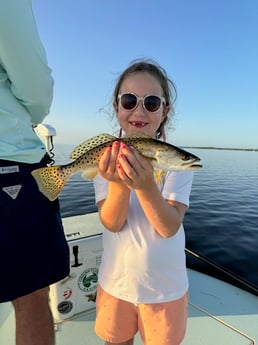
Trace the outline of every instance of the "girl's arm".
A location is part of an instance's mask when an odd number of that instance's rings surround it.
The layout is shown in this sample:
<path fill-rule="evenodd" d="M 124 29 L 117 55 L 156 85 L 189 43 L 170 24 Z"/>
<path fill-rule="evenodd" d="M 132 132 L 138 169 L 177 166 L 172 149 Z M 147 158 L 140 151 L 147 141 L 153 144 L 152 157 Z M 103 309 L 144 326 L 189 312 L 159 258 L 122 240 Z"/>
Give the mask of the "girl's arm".
<path fill-rule="evenodd" d="M 154 183 L 156 185 L 149 186 L 148 188 L 144 188 L 136 190 L 136 194 L 141 205 L 147 218 L 159 235 L 165 238 L 168 237 L 173 236 L 178 230 L 183 221 L 184 216 L 187 208 L 184 204 L 171 200 L 165 200 L 162 196 L 161 192 L 157 188 L 155 181 Z"/>
<path fill-rule="evenodd" d="M 126 221 L 127 217 L 129 201 L 130 194 L 130 190 L 125 186 L 121 183 L 109 182 L 108 192 L 105 200 L 98 202 L 98 207 L 100 219 L 105 228 L 113 232 L 117 232 L 121 230 Z"/>
<path fill-rule="evenodd" d="M 117 173 L 117 158 L 119 153 L 120 147 L 120 142 L 115 142 L 112 147 L 108 148 L 100 159 L 99 168 L 100 175 L 104 178 L 109 181 L 108 186 L 108 190 L 106 198 L 102 200 L 97 203 L 99 212 L 100 219 L 104 226 L 109 230 L 113 232 L 117 232 L 121 230 L 127 218 L 130 194 L 130 189 L 120 179 Z"/>
<path fill-rule="evenodd" d="M 153 168 L 150 162 L 139 154 L 136 150 L 129 148 L 125 145 L 122 145 L 122 148 L 118 158 L 119 164 L 118 174 L 123 182 L 130 188 L 134 189 L 141 205 L 147 218 L 155 230 L 163 237 L 169 237 L 174 235 L 178 230 L 183 220 L 187 206 L 182 203 L 171 200 L 165 200 L 158 188 L 154 179 L 153 172 Z"/>

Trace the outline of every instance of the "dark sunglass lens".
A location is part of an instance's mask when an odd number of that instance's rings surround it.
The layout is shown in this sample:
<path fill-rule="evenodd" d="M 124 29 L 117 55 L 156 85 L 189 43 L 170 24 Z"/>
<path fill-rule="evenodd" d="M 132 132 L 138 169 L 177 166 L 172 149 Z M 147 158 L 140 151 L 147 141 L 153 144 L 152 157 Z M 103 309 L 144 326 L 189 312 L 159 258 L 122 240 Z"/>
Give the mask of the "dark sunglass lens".
<path fill-rule="evenodd" d="M 124 109 L 129 110 L 133 109 L 133 107 L 134 109 L 137 103 L 137 99 L 135 95 L 131 94 L 123 94 L 121 98 L 121 103 Z"/>
<path fill-rule="evenodd" d="M 147 96 L 144 101 L 144 105 L 147 110 L 147 111 L 151 112 L 155 112 L 156 111 L 160 108 L 161 102 L 160 98 L 156 96 Z"/>

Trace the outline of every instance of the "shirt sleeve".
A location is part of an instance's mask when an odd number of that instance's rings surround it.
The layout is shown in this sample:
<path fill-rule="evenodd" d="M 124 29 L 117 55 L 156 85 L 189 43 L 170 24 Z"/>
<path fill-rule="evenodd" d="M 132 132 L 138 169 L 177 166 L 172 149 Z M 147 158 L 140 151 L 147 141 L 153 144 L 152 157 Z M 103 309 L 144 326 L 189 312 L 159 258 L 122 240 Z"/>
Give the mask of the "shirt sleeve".
<path fill-rule="evenodd" d="M 33 12 L 31 0 L 6 0 L 0 2 L 0 63 L 5 71 L 7 76 L 7 80 L 10 84 L 10 89 L 13 94 L 26 109 L 31 118 L 31 124 L 39 124 L 49 112 L 52 101 L 53 93 L 53 80 L 51 74 L 52 71 L 48 65 L 45 51 L 39 36 Z"/>
<path fill-rule="evenodd" d="M 172 200 L 183 203 L 184 204 L 188 207 L 189 207 L 189 202 L 192 185 L 193 177 L 193 172 L 187 171 L 171 171 L 173 172 L 168 172 L 165 180 L 163 189 L 162 194 L 164 198 L 168 200 Z"/>

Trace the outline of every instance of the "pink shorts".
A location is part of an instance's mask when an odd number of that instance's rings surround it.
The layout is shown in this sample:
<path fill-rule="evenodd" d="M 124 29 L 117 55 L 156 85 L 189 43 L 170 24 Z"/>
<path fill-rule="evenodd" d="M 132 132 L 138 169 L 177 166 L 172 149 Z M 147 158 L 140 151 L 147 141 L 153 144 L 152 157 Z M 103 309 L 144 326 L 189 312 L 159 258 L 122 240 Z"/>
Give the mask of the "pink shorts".
<path fill-rule="evenodd" d="M 185 336 L 188 311 L 188 293 L 178 300 L 164 303 L 146 304 L 140 304 L 136 305 L 132 303 L 122 300 L 112 296 L 106 292 L 99 286 L 97 293 L 95 333 L 104 340 L 113 343 L 117 343 L 124 342 L 133 338 L 139 330 L 144 345 L 179 345 Z"/>

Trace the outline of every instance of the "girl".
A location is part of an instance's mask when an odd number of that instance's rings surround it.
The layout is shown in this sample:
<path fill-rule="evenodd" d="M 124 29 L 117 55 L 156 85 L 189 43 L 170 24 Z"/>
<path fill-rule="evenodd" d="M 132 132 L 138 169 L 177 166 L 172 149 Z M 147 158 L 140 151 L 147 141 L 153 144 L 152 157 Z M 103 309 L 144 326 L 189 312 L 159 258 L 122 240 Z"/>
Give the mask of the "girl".
<path fill-rule="evenodd" d="M 104 340 L 106 345 L 132 345 L 135 334 L 139 331 L 144 345 L 179 345 L 184 337 L 186 328 L 188 297 L 188 281 L 184 254 L 185 236 L 182 224 L 185 212 L 188 206 L 193 176 L 191 172 L 166 172 L 155 168 L 133 148 L 117 141 L 103 154 L 99 164 L 99 173 L 94 182 L 96 200 L 101 221 L 106 229 L 103 235 L 103 255 L 99 275 L 99 284 L 96 303 L 97 313 L 95 328 L 96 334 Z M 176 96 L 175 86 L 168 78 L 164 69 L 154 62 L 138 61 L 130 65 L 119 78 L 113 94 L 113 105 L 122 134 L 129 135 L 136 132 L 155 138 L 165 138 L 165 127 L 169 114 L 173 114 L 173 106 Z"/>

